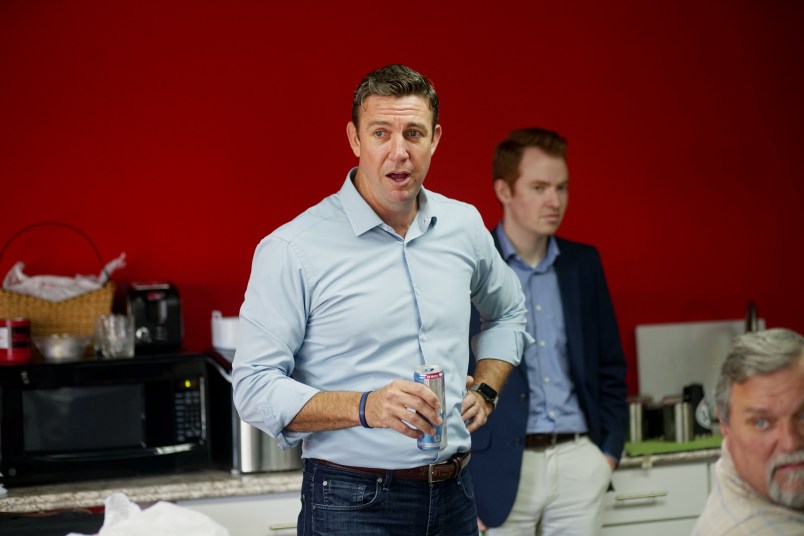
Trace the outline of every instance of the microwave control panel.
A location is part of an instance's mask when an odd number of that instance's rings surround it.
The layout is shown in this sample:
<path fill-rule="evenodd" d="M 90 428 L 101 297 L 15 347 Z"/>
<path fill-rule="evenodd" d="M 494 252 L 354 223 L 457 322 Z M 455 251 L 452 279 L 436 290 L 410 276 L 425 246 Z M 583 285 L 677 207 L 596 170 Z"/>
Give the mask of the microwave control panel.
<path fill-rule="evenodd" d="M 193 378 L 179 381 L 174 394 L 175 438 L 178 443 L 195 442 L 204 438 L 205 432 L 204 394 L 202 378 Z"/>

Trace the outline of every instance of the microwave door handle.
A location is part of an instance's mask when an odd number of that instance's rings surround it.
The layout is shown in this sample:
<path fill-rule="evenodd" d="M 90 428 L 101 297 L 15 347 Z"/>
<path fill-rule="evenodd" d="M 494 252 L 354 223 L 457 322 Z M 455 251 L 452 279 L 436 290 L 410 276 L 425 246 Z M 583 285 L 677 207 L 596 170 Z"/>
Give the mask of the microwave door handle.
<path fill-rule="evenodd" d="M 130 449 L 120 450 L 113 452 L 91 453 L 69 453 L 53 454 L 45 456 L 39 456 L 31 457 L 35 460 L 44 462 L 57 460 L 70 461 L 92 460 L 96 459 L 111 460 L 115 459 L 122 460 L 166 455 L 170 455 L 181 452 L 188 452 L 202 447 L 201 445 L 190 443 L 159 447 L 155 447 L 144 449 Z"/>

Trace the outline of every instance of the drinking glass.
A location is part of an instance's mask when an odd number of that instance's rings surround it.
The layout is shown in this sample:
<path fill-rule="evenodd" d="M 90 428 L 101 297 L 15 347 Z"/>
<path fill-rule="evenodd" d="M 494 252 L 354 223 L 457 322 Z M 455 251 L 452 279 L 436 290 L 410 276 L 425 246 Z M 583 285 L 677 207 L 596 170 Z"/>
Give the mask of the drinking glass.
<path fill-rule="evenodd" d="M 106 314 L 99 317 L 96 323 L 96 346 L 100 351 L 102 358 L 127 358 L 134 357 L 135 349 L 134 324 L 134 320 L 133 316 L 117 314 Z"/>

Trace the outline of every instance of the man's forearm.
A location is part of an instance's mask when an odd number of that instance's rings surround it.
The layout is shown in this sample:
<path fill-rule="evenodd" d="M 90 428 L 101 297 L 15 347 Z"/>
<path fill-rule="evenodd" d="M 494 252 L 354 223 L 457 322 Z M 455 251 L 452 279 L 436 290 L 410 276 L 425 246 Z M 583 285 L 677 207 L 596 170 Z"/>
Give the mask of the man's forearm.
<path fill-rule="evenodd" d="M 309 432 L 342 429 L 360 425 L 358 411 L 361 393 L 357 392 L 342 392 L 320 392 L 313 396 L 301 409 L 287 426 L 286 430 L 294 432 Z"/>
<path fill-rule="evenodd" d="M 484 383 L 495 389 L 500 394 L 513 367 L 509 362 L 496 359 L 481 359 L 477 361 L 475 369 L 472 375 L 475 384 Z"/>
<path fill-rule="evenodd" d="M 500 393 L 513 367 L 510 363 L 501 360 L 489 358 L 478 360 L 469 385 L 469 377 L 467 388 L 483 383 Z M 470 390 L 462 402 L 461 414 L 469 432 L 473 432 L 485 424 L 490 414 L 494 411 L 495 403 L 480 393 Z"/>
<path fill-rule="evenodd" d="M 434 392 L 425 385 L 408 380 L 395 380 L 389 384 L 370 393 L 364 400 L 364 416 L 367 426 L 373 428 L 391 428 L 408 437 L 419 437 L 422 431 L 429 433 L 435 433 L 432 423 L 441 419 L 436 408 L 439 402 Z M 360 408 L 362 393 L 336 391 L 317 393 L 307 402 L 286 427 L 289 432 L 312 432 L 342 429 L 362 425 L 360 421 Z"/>

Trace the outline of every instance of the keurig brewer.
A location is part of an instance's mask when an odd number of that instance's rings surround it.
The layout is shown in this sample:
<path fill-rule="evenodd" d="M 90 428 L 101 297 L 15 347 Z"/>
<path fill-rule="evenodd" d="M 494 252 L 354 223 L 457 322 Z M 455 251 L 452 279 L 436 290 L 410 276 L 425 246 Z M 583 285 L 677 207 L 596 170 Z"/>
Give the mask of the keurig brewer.
<path fill-rule="evenodd" d="M 135 342 L 135 354 L 145 354 L 180 350 L 183 340 L 183 325 L 179 295 L 175 286 L 167 282 L 150 282 L 148 283 L 131 283 L 126 293 L 128 315 L 134 316 Z"/>

